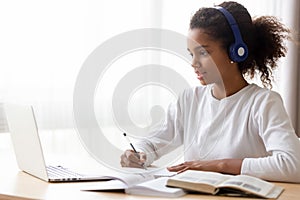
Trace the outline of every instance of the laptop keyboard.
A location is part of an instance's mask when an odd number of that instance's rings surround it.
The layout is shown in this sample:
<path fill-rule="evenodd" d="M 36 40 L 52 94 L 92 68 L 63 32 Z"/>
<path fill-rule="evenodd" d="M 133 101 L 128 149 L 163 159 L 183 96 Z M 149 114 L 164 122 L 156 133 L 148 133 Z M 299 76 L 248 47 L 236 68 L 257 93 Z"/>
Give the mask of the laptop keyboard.
<path fill-rule="evenodd" d="M 61 166 L 47 166 L 47 170 L 49 178 L 52 179 L 75 179 L 86 177 L 84 175 L 74 172 Z"/>

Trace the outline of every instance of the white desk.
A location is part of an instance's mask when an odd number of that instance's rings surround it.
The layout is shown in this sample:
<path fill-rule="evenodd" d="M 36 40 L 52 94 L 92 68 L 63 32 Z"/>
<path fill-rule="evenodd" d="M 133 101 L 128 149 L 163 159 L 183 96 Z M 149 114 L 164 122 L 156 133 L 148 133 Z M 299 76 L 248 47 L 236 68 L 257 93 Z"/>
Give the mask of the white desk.
<path fill-rule="evenodd" d="M 17 167 L 13 150 L 10 144 L 10 139 L 8 134 L 0 134 L 0 162 L 1 166 L 0 177 L 0 200 L 21 199 L 21 200 L 28 199 L 51 199 L 55 200 L 64 199 L 84 200 L 95 199 L 126 199 L 130 200 L 141 199 L 152 199 L 155 197 L 149 197 L 129 195 L 123 193 L 103 192 L 91 192 L 81 191 L 81 188 L 92 182 L 62 183 L 48 183 L 33 177 L 25 173 L 20 171 Z M 300 197 L 300 184 L 275 183 L 282 186 L 286 189 L 285 190 L 278 200 L 298 200 Z M 222 199 L 245 200 L 249 199 L 253 200 L 253 198 L 238 198 L 214 196 L 194 194 L 189 194 L 179 199 L 202 199 L 209 200 Z M 91 163 L 95 163 L 97 166 L 97 162 L 91 160 Z M 159 197 L 154 199 L 160 199 Z"/>

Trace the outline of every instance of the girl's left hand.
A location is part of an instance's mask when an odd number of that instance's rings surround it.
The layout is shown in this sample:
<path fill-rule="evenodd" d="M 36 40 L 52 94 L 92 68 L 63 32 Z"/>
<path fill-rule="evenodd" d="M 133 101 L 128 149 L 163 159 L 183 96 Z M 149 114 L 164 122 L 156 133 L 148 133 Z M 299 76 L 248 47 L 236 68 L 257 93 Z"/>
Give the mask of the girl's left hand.
<path fill-rule="evenodd" d="M 223 159 L 222 160 L 218 160 L 198 161 L 189 161 L 182 163 L 181 164 L 169 167 L 167 169 L 172 172 L 176 172 L 180 173 L 185 171 L 188 170 L 193 170 L 208 171 L 224 173 L 233 174 L 240 174 L 241 167 L 242 163 L 242 159 Z"/>

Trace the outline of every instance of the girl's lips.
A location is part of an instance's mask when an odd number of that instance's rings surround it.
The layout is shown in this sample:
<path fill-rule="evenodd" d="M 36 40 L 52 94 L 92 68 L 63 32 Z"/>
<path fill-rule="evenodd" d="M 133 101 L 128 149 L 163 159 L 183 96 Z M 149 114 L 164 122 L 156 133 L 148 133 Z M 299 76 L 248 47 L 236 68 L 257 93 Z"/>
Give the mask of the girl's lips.
<path fill-rule="evenodd" d="M 205 72 L 203 73 L 197 73 L 197 79 L 201 80 L 201 79 L 205 78 L 204 77 Z"/>

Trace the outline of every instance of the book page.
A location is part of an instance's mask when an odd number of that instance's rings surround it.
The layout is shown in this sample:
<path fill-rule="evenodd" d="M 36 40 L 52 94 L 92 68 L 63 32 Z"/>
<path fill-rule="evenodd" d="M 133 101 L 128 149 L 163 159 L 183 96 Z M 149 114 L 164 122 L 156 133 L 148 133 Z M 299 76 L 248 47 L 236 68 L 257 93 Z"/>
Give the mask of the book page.
<path fill-rule="evenodd" d="M 82 186 L 81 190 L 86 191 L 124 191 L 127 187 L 127 185 L 123 182 L 119 180 L 112 180 L 108 181 L 99 181 L 98 183 L 94 183 L 86 184 L 83 188 Z"/>
<path fill-rule="evenodd" d="M 147 167 L 147 169 L 137 168 L 124 168 L 122 169 L 128 172 L 128 174 L 132 174 L 134 175 L 139 174 L 143 174 L 145 176 L 154 176 L 154 178 L 165 177 L 171 177 L 176 175 L 178 173 L 176 172 L 171 172 L 166 169 L 168 168 L 163 168 L 153 167 L 149 166 L 151 167 Z"/>
<path fill-rule="evenodd" d="M 220 189 L 222 187 L 228 187 L 238 189 L 254 194 L 261 196 L 267 196 L 269 192 L 273 189 L 274 185 L 274 184 L 268 182 L 254 177 L 243 175 L 237 175 L 239 176 L 234 176 L 220 184 L 219 185 Z"/>
<path fill-rule="evenodd" d="M 114 175 L 108 175 L 104 178 L 111 179 L 113 180 L 105 181 L 100 181 L 96 183 L 93 183 L 82 188 L 82 190 L 91 191 L 103 191 L 116 190 L 120 190 L 125 189 L 133 185 L 141 183 L 150 180 L 154 179 L 153 175 L 148 174 L 144 174 L 138 173 L 140 174 L 135 174 L 127 173 L 129 174 L 123 173 L 116 173 L 115 171 Z"/>
<path fill-rule="evenodd" d="M 166 183 L 168 178 L 166 177 L 163 177 L 159 178 L 141 183 L 133 186 L 126 189 L 125 192 L 129 194 L 142 195 L 150 196 L 167 197 L 178 197 L 182 196 L 186 194 L 183 189 L 177 188 L 171 188 L 166 186 Z"/>
<path fill-rule="evenodd" d="M 185 181 L 195 183 L 200 183 L 210 185 L 216 187 L 221 183 L 233 176 L 212 172 L 207 172 L 199 171 L 189 170 L 187 171 L 186 171 L 171 178 L 173 179 L 181 181 Z"/>
<path fill-rule="evenodd" d="M 285 189 L 279 186 L 275 186 L 266 197 L 269 198 L 274 199 L 278 198 L 278 197 L 284 190 Z"/>
<path fill-rule="evenodd" d="M 96 183 L 91 184 L 82 189 L 83 190 L 91 190 L 95 191 L 96 190 L 100 191 L 113 190 L 118 190 L 125 189 L 134 185 L 151 180 L 152 180 L 158 177 L 164 176 L 168 177 L 173 175 L 174 173 L 169 173 L 166 169 L 150 168 L 146 169 L 148 170 L 136 168 L 126 168 L 127 173 L 120 173 L 111 171 L 111 175 L 103 176 L 103 179 L 113 179 L 109 181 L 103 181 Z"/>
<path fill-rule="evenodd" d="M 127 173 L 129 174 L 121 173 L 115 173 L 115 175 L 110 176 L 106 176 L 108 177 L 115 180 L 119 180 L 123 182 L 129 187 L 129 186 L 133 185 L 146 181 L 154 179 L 154 176 L 150 174 L 144 173 L 145 174 L 139 173 L 135 174 Z"/>
<path fill-rule="evenodd" d="M 157 170 L 152 173 L 155 178 L 166 177 L 172 177 L 178 174 L 177 172 L 172 172 L 168 171 L 165 167 L 164 169 L 161 169 L 157 171 Z"/>

